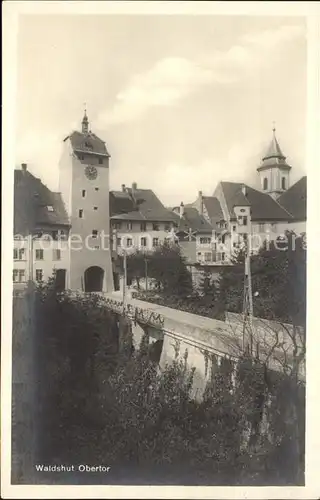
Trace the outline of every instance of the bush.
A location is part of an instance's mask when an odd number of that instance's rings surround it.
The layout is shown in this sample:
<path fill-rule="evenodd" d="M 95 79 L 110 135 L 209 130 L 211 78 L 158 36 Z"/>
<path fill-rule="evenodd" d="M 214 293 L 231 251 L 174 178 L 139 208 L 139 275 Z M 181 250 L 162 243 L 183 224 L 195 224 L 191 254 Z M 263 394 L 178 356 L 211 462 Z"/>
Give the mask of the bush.
<path fill-rule="evenodd" d="M 121 356 L 118 325 L 125 329 L 126 343 L 130 348 L 130 329 L 122 317 L 121 323 L 107 309 L 102 299 L 95 295 L 56 294 L 48 285 L 36 291 L 35 309 L 37 319 L 36 337 L 38 346 L 37 365 L 39 378 L 38 401 L 44 409 L 39 413 L 40 432 L 39 437 L 43 441 L 39 463 L 85 463 L 89 465 L 106 464 L 115 472 L 104 480 L 122 484 L 140 483 L 229 485 L 242 484 L 296 484 L 301 481 L 303 466 L 304 412 L 295 415 L 294 408 L 303 408 L 304 394 L 290 378 L 275 376 L 256 361 L 246 358 L 240 360 L 234 385 L 232 382 L 233 364 L 224 358 L 220 366 L 213 357 L 211 375 L 202 402 L 192 399 L 193 372 L 188 365 L 187 355 L 176 359 L 162 370 L 150 357 L 149 339 L 145 335 L 137 352 L 126 349 L 126 356 Z M 267 434 L 261 431 L 261 424 L 267 412 L 271 429 Z M 282 460 L 291 465 L 285 469 L 281 466 Z M 79 476 L 77 482 L 84 480 L 84 476 Z M 245 437 L 249 428 L 249 438 Z M 90 478 L 93 483 L 98 479 Z"/>

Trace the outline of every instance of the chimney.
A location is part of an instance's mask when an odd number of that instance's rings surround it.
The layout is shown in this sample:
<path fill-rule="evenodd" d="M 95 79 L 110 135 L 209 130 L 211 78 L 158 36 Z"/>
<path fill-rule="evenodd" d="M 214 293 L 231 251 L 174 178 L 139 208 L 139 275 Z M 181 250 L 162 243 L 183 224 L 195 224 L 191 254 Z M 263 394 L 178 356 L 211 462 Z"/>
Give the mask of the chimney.
<path fill-rule="evenodd" d="M 25 173 L 27 170 L 27 164 L 26 163 L 22 163 L 21 166 L 22 169 Z"/>
<path fill-rule="evenodd" d="M 182 201 L 179 208 L 179 214 L 180 218 L 182 218 L 184 214 L 184 204 Z"/>
<path fill-rule="evenodd" d="M 199 211 L 200 215 L 203 215 L 203 196 L 202 191 L 200 191 L 198 192 L 199 206 Z"/>
<path fill-rule="evenodd" d="M 137 190 L 137 183 L 135 182 L 133 183 L 132 184 L 132 190 Z"/>
<path fill-rule="evenodd" d="M 126 188 L 125 184 L 123 184 L 121 185 L 122 191 L 123 192 L 125 192 Z"/>
<path fill-rule="evenodd" d="M 242 188 L 242 192 L 245 197 L 247 194 L 246 184 L 245 186 L 243 183 Z"/>

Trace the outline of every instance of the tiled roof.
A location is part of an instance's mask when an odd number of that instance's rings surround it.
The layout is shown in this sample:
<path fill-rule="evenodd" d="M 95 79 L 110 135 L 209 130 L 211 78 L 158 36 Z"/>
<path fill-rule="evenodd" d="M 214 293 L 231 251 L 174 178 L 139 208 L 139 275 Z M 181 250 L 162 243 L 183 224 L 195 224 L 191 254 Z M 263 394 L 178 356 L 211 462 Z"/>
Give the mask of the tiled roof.
<path fill-rule="evenodd" d="M 212 225 L 214 226 L 215 225 L 220 221 L 224 219 L 224 217 L 219 200 L 216 197 L 212 196 L 203 196 L 203 202 L 206 209 Z"/>
<path fill-rule="evenodd" d="M 278 203 L 288 211 L 293 217 L 295 221 L 305 221 L 307 214 L 307 178 L 308 177 L 304 176 L 293 185 L 278 198 Z"/>
<path fill-rule="evenodd" d="M 178 227 L 177 232 L 178 234 L 180 231 L 184 232 L 188 232 L 190 228 L 192 232 L 207 233 L 211 234 L 213 227 L 204 217 L 200 215 L 196 208 L 189 206 L 184 206 L 184 212 L 183 217 L 180 218 L 180 216 L 176 214 Z"/>
<path fill-rule="evenodd" d="M 291 170 L 291 166 L 286 163 L 286 158 L 283 153 L 276 138 L 275 133 L 275 128 L 273 131 L 273 137 L 270 144 L 267 149 L 262 159 L 261 165 L 259 166 L 257 170 L 260 171 L 267 169 L 271 167 L 278 167 L 287 170 Z"/>
<path fill-rule="evenodd" d="M 247 185 L 241 183 L 227 182 L 221 182 L 221 186 L 223 191 L 230 217 L 234 219 L 235 215 L 233 208 L 237 205 L 251 206 L 251 216 L 252 220 L 266 220 L 287 221 L 292 220 L 291 215 L 275 200 L 270 195 L 261 192 Z M 245 186 L 246 194 L 245 196 L 242 192 L 242 187 Z"/>
<path fill-rule="evenodd" d="M 40 180 L 27 171 L 15 170 L 14 175 L 14 233 L 26 234 L 37 227 L 45 225 L 69 226 L 69 222 L 61 194 L 53 192 L 46 187 Z M 52 207 L 52 211 L 48 210 L 47 206 Z"/>
<path fill-rule="evenodd" d="M 174 214 L 164 207 L 153 191 L 149 189 L 134 189 L 134 190 L 127 188 L 127 192 L 128 196 L 124 196 L 123 192 L 113 191 L 111 192 L 110 203 L 110 210 L 113 214 L 111 218 L 114 220 L 151 221 L 165 222 L 176 221 L 175 214 Z"/>
<path fill-rule="evenodd" d="M 267 149 L 263 157 L 263 160 L 269 158 L 280 158 L 285 159 L 285 157 L 281 150 L 281 149 L 274 133 L 272 140 Z"/>
<path fill-rule="evenodd" d="M 111 191 L 109 200 L 110 206 L 110 216 L 117 215 L 130 212 L 134 210 L 135 208 L 133 200 L 130 195 L 127 191 Z"/>
<path fill-rule="evenodd" d="M 78 131 L 74 131 L 67 137 L 64 140 L 70 139 L 73 150 L 78 152 L 95 153 L 101 155 L 110 156 L 108 152 L 104 141 L 103 141 L 93 133 L 91 131 L 87 134 Z"/>

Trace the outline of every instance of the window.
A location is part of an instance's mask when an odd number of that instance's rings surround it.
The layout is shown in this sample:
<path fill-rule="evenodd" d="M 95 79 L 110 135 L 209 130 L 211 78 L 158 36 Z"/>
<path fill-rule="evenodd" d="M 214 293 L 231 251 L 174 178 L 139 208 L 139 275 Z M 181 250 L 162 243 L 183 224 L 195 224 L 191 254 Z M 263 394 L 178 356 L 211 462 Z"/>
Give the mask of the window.
<path fill-rule="evenodd" d="M 59 249 L 53 249 L 53 260 L 61 260 L 61 250 Z"/>
<path fill-rule="evenodd" d="M 79 159 L 83 161 L 84 159 L 84 155 L 79 155 Z"/>
<path fill-rule="evenodd" d="M 221 237 L 221 243 L 224 244 L 225 244 L 226 235 L 224 234 L 222 234 Z"/>
<path fill-rule="evenodd" d="M 20 249 L 15 248 L 13 252 L 13 256 L 14 260 L 23 260 L 25 255 L 25 250 L 24 248 Z"/>
<path fill-rule="evenodd" d="M 99 158 L 99 164 L 103 164 L 103 158 Z"/>
<path fill-rule="evenodd" d="M 78 216 L 79 214 L 79 218 L 83 218 L 83 209 L 79 209 Z"/>
<path fill-rule="evenodd" d="M 97 238 L 98 234 L 98 230 L 94 229 L 92 231 L 92 236 L 93 238 Z"/>
<path fill-rule="evenodd" d="M 126 224 L 127 230 L 132 230 L 132 222 L 127 222 L 127 226 Z"/>
<path fill-rule="evenodd" d="M 36 269 L 36 281 L 38 281 L 38 282 L 43 280 L 43 270 L 41 269 Z"/>
<path fill-rule="evenodd" d="M 159 238 L 153 238 L 153 247 L 157 247 L 159 244 Z"/>
<path fill-rule="evenodd" d="M 19 270 L 19 282 L 24 282 L 25 280 L 25 271 L 23 270 Z"/>
<path fill-rule="evenodd" d="M 99 188 L 97 187 L 95 187 L 95 191 L 99 191 Z"/>
<path fill-rule="evenodd" d="M 42 238 L 43 234 L 43 233 L 44 232 L 40 231 L 36 233 L 35 236 L 38 240 L 39 239 Z"/>
<path fill-rule="evenodd" d="M 36 249 L 35 254 L 36 261 L 37 260 L 43 260 L 44 256 L 43 255 L 43 249 Z"/>
<path fill-rule="evenodd" d="M 265 229 L 265 224 L 263 223 L 259 223 L 258 228 L 259 232 L 263 233 Z"/>
<path fill-rule="evenodd" d="M 122 224 L 120 223 L 122 222 L 113 222 L 113 224 L 112 224 L 114 229 L 119 229 L 117 230 L 121 229 Z"/>
<path fill-rule="evenodd" d="M 99 250 L 101 248 L 98 246 L 99 245 L 95 246 L 94 247 L 95 250 Z"/>
<path fill-rule="evenodd" d="M 225 253 L 221 253 L 221 260 L 224 261 L 225 259 Z"/>
<path fill-rule="evenodd" d="M 119 246 L 121 245 L 121 238 L 117 238 L 116 241 L 116 245 Z"/>
<path fill-rule="evenodd" d="M 94 211 L 97 211 L 98 209 L 97 205 L 96 207 L 95 205 L 93 208 Z"/>
<path fill-rule="evenodd" d="M 53 206 L 51 205 L 49 205 L 48 204 L 47 209 L 49 212 L 53 212 L 54 210 Z"/>
<path fill-rule="evenodd" d="M 142 237 L 141 240 L 141 245 L 142 247 L 146 247 L 147 245 L 147 239 L 146 237 Z"/>
<path fill-rule="evenodd" d="M 171 227 L 170 224 L 165 224 L 164 229 L 166 231 L 170 231 Z"/>
<path fill-rule="evenodd" d="M 159 231 L 159 224 L 157 223 L 153 223 L 153 230 L 155 231 Z"/>
<path fill-rule="evenodd" d="M 147 227 L 147 224 L 144 222 L 140 224 L 140 230 L 142 231 L 146 231 Z"/>
<path fill-rule="evenodd" d="M 281 184 L 282 189 L 285 190 L 286 188 L 286 178 L 284 177 L 282 177 Z"/>
<path fill-rule="evenodd" d="M 17 282 L 18 280 L 18 270 L 14 269 L 13 272 L 13 282 Z"/>
<path fill-rule="evenodd" d="M 247 216 L 243 216 L 242 220 L 242 224 L 243 226 L 247 226 Z"/>
<path fill-rule="evenodd" d="M 234 224 L 233 229 L 233 231 L 236 231 L 236 226 Z"/>
<path fill-rule="evenodd" d="M 243 241 L 244 242 L 246 243 L 248 240 L 248 236 L 246 233 L 242 235 Z"/>
<path fill-rule="evenodd" d="M 211 240 L 210 238 L 206 237 L 200 237 L 200 244 L 210 244 Z"/>
<path fill-rule="evenodd" d="M 59 238 L 63 240 L 67 239 L 66 238 L 66 234 L 64 230 L 60 230 L 59 233 Z"/>
<path fill-rule="evenodd" d="M 267 190 L 268 188 L 268 180 L 269 179 L 265 178 L 263 180 L 263 190 Z"/>
<path fill-rule="evenodd" d="M 127 246 L 127 247 L 131 247 L 132 245 L 132 238 L 127 238 L 126 242 Z"/>
<path fill-rule="evenodd" d="M 204 261 L 207 262 L 211 262 L 212 260 L 212 253 L 210 252 L 205 252 L 204 255 Z"/>
<path fill-rule="evenodd" d="M 59 232 L 57 231 L 52 231 L 52 238 L 54 241 L 58 240 L 59 234 Z"/>
<path fill-rule="evenodd" d="M 82 190 L 82 197 L 85 198 L 86 194 L 86 190 Z"/>

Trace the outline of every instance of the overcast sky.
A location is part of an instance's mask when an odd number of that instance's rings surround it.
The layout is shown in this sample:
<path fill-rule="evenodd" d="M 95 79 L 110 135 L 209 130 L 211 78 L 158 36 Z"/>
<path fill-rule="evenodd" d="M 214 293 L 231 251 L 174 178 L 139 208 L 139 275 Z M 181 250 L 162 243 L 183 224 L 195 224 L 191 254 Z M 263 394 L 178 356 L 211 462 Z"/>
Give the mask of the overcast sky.
<path fill-rule="evenodd" d="M 305 173 L 306 55 L 306 37 L 304 20 L 296 17 L 184 16 L 118 16 L 110 15 L 88 16 L 62 15 L 50 16 L 21 16 L 18 45 L 17 136 L 17 164 L 27 161 L 30 170 L 52 189 L 58 189 L 58 163 L 63 139 L 74 129 L 80 129 L 85 101 L 92 130 L 104 140 L 111 155 L 110 170 L 111 189 L 120 189 L 120 185 L 137 182 L 140 187 L 153 189 L 166 205 L 192 202 L 200 189 L 210 196 L 220 180 L 243 181 L 257 187 L 257 167 L 263 152 L 271 139 L 274 120 L 280 145 L 292 168 L 292 182 Z"/>

